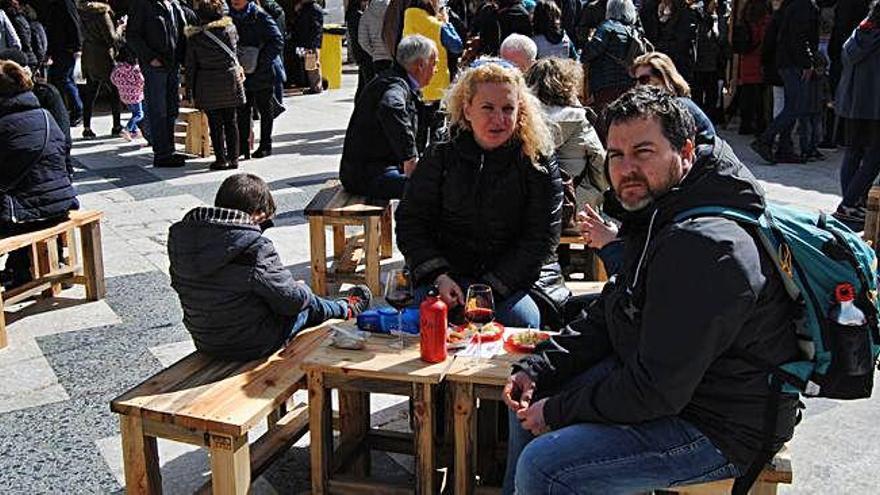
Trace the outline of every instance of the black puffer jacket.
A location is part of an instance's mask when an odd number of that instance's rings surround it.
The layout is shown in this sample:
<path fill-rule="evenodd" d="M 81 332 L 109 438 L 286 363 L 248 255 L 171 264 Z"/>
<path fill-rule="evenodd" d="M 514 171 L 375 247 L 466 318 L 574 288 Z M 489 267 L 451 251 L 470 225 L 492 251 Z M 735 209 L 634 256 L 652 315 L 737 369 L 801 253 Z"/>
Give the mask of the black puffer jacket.
<path fill-rule="evenodd" d="M 36 66 L 38 61 L 33 49 L 32 42 L 32 33 L 30 23 L 22 8 L 16 8 L 9 6 L 4 9 L 6 14 L 12 23 L 19 38 L 21 45 L 21 50 L 24 54 L 27 62 L 27 65 L 31 67 Z"/>
<path fill-rule="evenodd" d="M 585 46 L 581 58 L 583 63 L 589 67 L 589 91 L 594 94 L 599 91 L 608 88 L 630 88 L 633 84 L 625 59 L 629 48 L 629 44 L 637 33 L 638 28 L 626 25 L 617 20 L 609 19 L 601 23 Z"/>
<path fill-rule="evenodd" d="M 61 55 L 69 55 L 82 50 L 82 38 L 80 18 L 74 0 L 55 0 L 47 3 L 44 12 L 45 16 L 41 15 L 40 19 L 45 19 L 45 24 L 48 40 L 48 57 L 57 57 Z"/>
<path fill-rule="evenodd" d="M 640 18 L 647 39 L 652 42 L 656 51 L 666 53 L 673 61 L 677 69 L 686 80 L 690 81 L 696 58 L 696 12 L 683 0 L 672 0 L 672 14 L 665 22 L 661 22 L 658 14 L 659 0 L 647 0 L 641 5 Z"/>
<path fill-rule="evenodd" d="M 255 71 L 246 76 L 245 87 L 247 91 L 259 91 L 274 88 L 275 74 L 273 67 L 273 63 L 276 57 L 281 54 L 284 46 L 284 39 L 278 26 L 272 17 L 264 10 L 253 2 L 249 2 L 244 10 L 240 11 L 231 10 L 230 14 L 237 30 L 239 38 L 239 46 L 259 47 L 258 62 Z"/>
<path fill-rule="evenodd" d="M 0 223 L 21 223 L 64 216 L 71 210 L 78 209 L 79 205 L 67 169 L 68 141 L 49 113 L 41 108 L 37 98 L 32 92 L 28 91 L 11 96 L 0 96 L 0 192 Z M 49 125 L 47 138 L 47 120 Z"/>
<path fill-rule="evenodd" d="M 390 166 L 401 166 L 404 161 L 418 156 L 416 144 L 418 93 L 412 89 L 407 81 L 406 71 L 396 63 L 392 68 L 380 74 L 365 86 L 356 104 L 346 131 L 340 167 L 340 179 L 346 190 L 355 194 L 366 194 L 369 183 Z"/>
<path fill-rule="evenodd" d="M 299 312 L 313 302 L 312 292 L 301 283 L 296 282 L 281 260 L 271 241 L 263 236 L 259 226 L 253 224 L 244 212 L 219 208 L 201 207 L 192 210 L 170 228 L 168 238 L 171 284 L 178 294 L 183 310 L 183 323 L 191 334 L 197 349 L 217 358 L 229 360 L 250 360 L 272 353 L 283 344 Z"/>
<path fill-rule="evenodd" d="M 681 184 L 643 210 L 623 215 L 622 236 L 625 244 L 622 269 L 606 286 L 599 300 L 555 340 L 539 347 L 538 352 L 518 365 L 536 379 L 539 392 L 548 397 L 543 417 L 553 429 L 583 422 L 630 424 L 676 415 L 692 423 L 737 466 L 744 469 L 760 450 L 766 401 L 770 394 L 767 372 L 749 364 L 735 353 L 741 349 L 776 365 L 799 358 L 794 328 L 795 309 L 771 260 L 746 230 L 733 221 L 716 217 L 675 220 L 685 210 L 702 206 L 724 206 L 756 213 L 764 210 L 764 197 L 759 185 L 726 143 L 717 138 L 713 144 L 699 146 L 697 162 Z M 608 356 L 615 356 L 623 365 L 597 384 L 558 392 L 558 387 Z M 785 395 L 780 402 L 776 438 L 779 444 L 791 438 L 795 422 L 797 397 Z M 622 211 L 612 193 L 605 196 L 609 211 Z"/>
<path fill-rule="evenodd" d="M 294 46 L 309 49 L 319 49 L 322 43 L 324 14 L 322 8 L 314 0 L 306 0 L 303 4 L 296 12 L 293 22 L 292 36 L 294 41 Z"/>
<path fill-rule="evenodd" d="M 512 143 L 491 151 L 482 150 L 469 131 L 461 131 L 451 140 L 430 146 L 411 177 L 396 213 L 398 245 L 419 284 L 432 283 L 435 276 L 446 272 L 478 279 L 490 285 L 495 293 L 504 298 L 519 290 L 528 290 L 538 278 L 542 266 L 553 261 L 560 236 L 562 185 L 555 157 L 535 164 L 522 153 L 520 143 Z"/>
<path fill-rule="evenodd" d="M 775 40 L 767 40 L 776 45 L 776 68 L 781 69 L 789 68 L 806 69 L 814 67 L 813 56 L 818 53 L 819 33 L 819 10 L 813 0 L 784 0 L 780 10 L 780 22 Z"/>
<path fill-rule="evenodd" d="M 185 31 L 188 40 L 187 44 L 186 67 L 187 88 L 192 88 L 196 109 L 213 110 L 227 108 L 235 108 L 245 103 L 244 85 L 238 73 L 237 59 L 232 55 L 236 53 L 238 41 L 237 31 L 230 18 L 225 16 L 220 19 L 207 23 L 202 26 L 188 26 Z M 211 38 L 204 32 L 209 29 L 218 41 Z M 225 44 L 226 50 L 217 43 Z"/>

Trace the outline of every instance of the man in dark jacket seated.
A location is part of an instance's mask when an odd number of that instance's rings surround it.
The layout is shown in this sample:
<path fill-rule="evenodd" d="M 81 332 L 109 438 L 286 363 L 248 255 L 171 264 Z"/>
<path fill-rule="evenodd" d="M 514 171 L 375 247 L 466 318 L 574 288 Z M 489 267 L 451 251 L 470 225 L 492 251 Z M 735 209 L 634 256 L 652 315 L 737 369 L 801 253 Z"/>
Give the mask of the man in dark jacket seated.
<path fill-rule="evenodd" d="M 712 205 L 758 213 L 764 210 L 764 196 L 755 179 L 722 140 L 695 147 L 694 117 L 672 96 L 658 88 L 640 87 L 626 93 L 608 108 L 608 171 L 612 188 L 605 201 L 619 202 L 625 246 L 623 266 L 596 302 L 563 332 L 516 365 L 503 394 L 510 411 L 510 436 L 506 492 L 529 493 L 564 493 L 632 493 L 740 476 L 758 456 L 762 446 L 765 414 L 771 394 L 767 372 L 740 357 L 747 352 L 773 366 L 799 358 L 794 328 L 794 307 L 770 258 L 743 226 L 721 217 L 676 218 L 688 209 Z M 778 448 L 793 435 L 798 397 L 784 393 L 779 400 L 772 444 Z"/>
<path fill-rule="evenodd" d="M 272 242 L 261 234 L 270 224 L 276 208 L 268 184 L 253 174 L 236 174 L 226 179 L 220 186 L 213 207 L 199 207 L 192 210 L 170 228 L 168 239 L 171 283 L 179 297 L 184 313 L 183 322 L 193 339 L 197 349 L 219 359 L 239 361 L 255 359 L 272 353 L 282 347 L 302 329 L 314 326 L 332 318 L 353 318 L 370 305 L 371 293 L 366 286 L 358 285 L 349 290 L 346 298 L 330 300 L 315 296 L 304 282 L 294 280 L 292 274 L 284 267 Z"/>
<path fill-rule="evenodd" d="M 39 101 L 32 91 L 34 86 L 28 69 L 10 60 L 0 61 L 0 165 L 0 237 L 17 235 L 50 227 L 67 219 L 69 211 L 80 207 L 67 169 L 68 141 L 50 113 L 42 108 Z M 9 253 L 2 276 L 3 285 L 9 289 L 31 281 L 29 249 L 24 248 Z"/>
<path fill-rule="evenodd" d="M 413 35 L 402 38 L 396 53 L 396 63 L 387 71 L 378 75 L 364 89 L 356 104 L 346 132 L 340 168 L 340 179 L 347 192 L 383 199 L 398 199 L 402 197 L 407 178 L 415 168 L 418 157 L 416 142 L 417 128 L 417 103 L 419 99 L 419 89 L 428 84 L 433 76 L 438 54 L 435 43 L 422 35 Z"/>

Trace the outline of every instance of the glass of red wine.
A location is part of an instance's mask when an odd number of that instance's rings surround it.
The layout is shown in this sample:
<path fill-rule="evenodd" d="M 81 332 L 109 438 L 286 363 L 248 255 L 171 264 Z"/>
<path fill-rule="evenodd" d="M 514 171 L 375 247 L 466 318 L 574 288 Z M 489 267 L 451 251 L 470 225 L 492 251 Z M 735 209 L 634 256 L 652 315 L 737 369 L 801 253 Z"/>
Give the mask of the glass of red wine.
<path fill-rule="evenodd" d="M 391 344 L 391 348 L 402 349 L 405 347 L 404 335 L 402 315 L 403 310 L 413 302 L 413 288 L 410 274 L 407 269 L 392 269 L 387 276 L 385 287 L 385 299 L 387 303 L 398 311 L 398 325 L 397 330 L 398 340 Z"/>
<path fill-rule="evenodd" d="M 477 347 L 477 360 L 479 361 L 482 357 L 482 333 L 484 326 L 494 320 L 494 301 L 492 291 L 488 285 L 482 284 L 473 284 L 468 287 L 465 305 L 465 319 L 471 324 L 477 327 L 476 337 Z"/>

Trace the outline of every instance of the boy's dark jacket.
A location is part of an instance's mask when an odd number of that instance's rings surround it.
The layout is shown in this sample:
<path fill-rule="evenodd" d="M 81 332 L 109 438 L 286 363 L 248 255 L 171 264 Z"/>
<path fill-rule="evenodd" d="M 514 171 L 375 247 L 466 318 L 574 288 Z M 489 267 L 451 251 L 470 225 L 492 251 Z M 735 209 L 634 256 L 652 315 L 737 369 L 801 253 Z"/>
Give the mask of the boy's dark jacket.
<path fill-rule="evenodd" d="M 641 211 L 622 214 L 625 249 L 622 269 L 606 286 L 600 299 L 562 333 L 517 366 L 537 380 L 539 394 L 549 397 L 543 411 L 548 425 L 555 429 L 579 422 L 630 424 L 676 415 L 692 423 L 741 469 L 745 469 L 761 447 L 765 406 L 769 391 L 767 374 L 735 355 L 740 348 L 776 365 L 799 358 L 793 327 L 793 306 L 772 263 L 747 230 L 732 221 L 714 216 L 675 221 L 676 215 L 698 206 L 724 206 L 756 213 L 764 211 L 764 198 L 759 185 L 726 143 L 717 138 L 713 144 L 698 146 L 696 164 L 681 184 Z M 563 390 L 564 383 L 608 356 L 615 356 L 623 365 L 595 386 Z M 780 402 L 776 434 L 779 445 L 792 436 L 798 398 L 785 395 Z M 612 193 L 605 203 L 621 210 Z M 634 286 L 629 297 L 627 287 Z M 641 257 L 645 262 L 637 269 Z"/>
<path fill-rule="evenodd" d="M 298 283 L 283 265 L 273 243 L 263 235 L 259 226 L 252 223 L 244 212 L 220 208 L 200 207 L 192 210 L 170 228 L 168 240 L 171 282 L 179 297 L 183 309 L 185 326 L 191 334 L 197 349 L 218 358 L 230 360 L 250 360 L 272 353 L 283 345 L 298 313 L 312 302 L 312 294 L 302 283 Z"/>

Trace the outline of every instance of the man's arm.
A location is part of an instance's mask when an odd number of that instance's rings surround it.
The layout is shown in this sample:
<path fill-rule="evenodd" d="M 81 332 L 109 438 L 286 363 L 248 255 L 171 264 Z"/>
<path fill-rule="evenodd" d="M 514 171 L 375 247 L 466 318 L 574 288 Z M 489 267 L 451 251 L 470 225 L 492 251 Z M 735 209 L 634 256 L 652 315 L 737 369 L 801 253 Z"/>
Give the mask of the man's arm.
<path fill-rule="evenodd" d="M 274 59 L 282 53 L 284 45 L 284 38 L 275 20 L 268 13 L 264 16 L 261 16 L 262 22 L 262 27 L 264 43 L 260 54 L 264 64 L 272 65 Z"/>
<path fill-rule="evenodd" d="M 733 256 L 731 245 L 723 245 L 691 232 L 679 232 L 670 235 L 649 262 L 645 278 L 647 282 L 638 347 L 635 352 L 604 380 L 595 384 L 566 391 L 550 397 L 544 407 L 544 416 L 550 427 L 557 428 L 579 422 L 594 422 L 631 424 L 677 414 L 688 404 L 710 365 L 731 346 L 758 299 L 746 277 L 747 270 L 760 270 L 760 265 L 744 267 Z M 712 280 L 711 291 L 706 288 L 706 280 Z"/>
<path fill-rule="evenodd" d="M 137 56 L 141 65 L 149 65 L 154 59 L 158 59 L 159 55 L 148 46 L 144 37 L 146 29 L 146 15 L 149 13 L 144 10 L 149 10 L 145 0 L 133 0 L 129 7 L 129 15 L 126 27 L 126 43 L 130 46 Z"/>
<path fill-rule="evenodd" d="M 413 127 L 411 117 L 408 112 L 408 101 L 411 96 L 408 88 L 404 88 L 402 84 L 392 84 L 384 93 L 376 110 L 378 122 L 385 136 L 397 159 L 402 162 L 418 156 L 418 151 L 416 145 L 416 131 Z"/>

